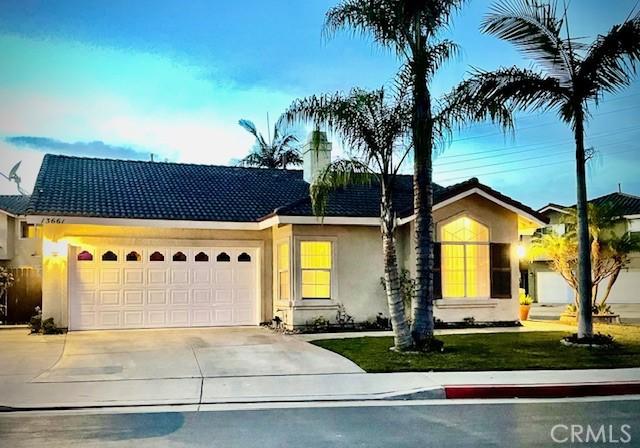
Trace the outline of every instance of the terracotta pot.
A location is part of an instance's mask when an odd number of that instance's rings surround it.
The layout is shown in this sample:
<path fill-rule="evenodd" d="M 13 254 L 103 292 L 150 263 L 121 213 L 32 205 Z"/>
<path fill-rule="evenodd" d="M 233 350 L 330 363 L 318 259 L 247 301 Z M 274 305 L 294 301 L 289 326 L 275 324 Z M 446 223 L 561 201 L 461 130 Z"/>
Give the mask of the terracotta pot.
<path fill-rule="evenodd" d="M 520 305 L 519 310 L 519 317 L 520 321 L 524 321 L 528 320 L 528 318 L 530 310 L 531 305 Z"/>

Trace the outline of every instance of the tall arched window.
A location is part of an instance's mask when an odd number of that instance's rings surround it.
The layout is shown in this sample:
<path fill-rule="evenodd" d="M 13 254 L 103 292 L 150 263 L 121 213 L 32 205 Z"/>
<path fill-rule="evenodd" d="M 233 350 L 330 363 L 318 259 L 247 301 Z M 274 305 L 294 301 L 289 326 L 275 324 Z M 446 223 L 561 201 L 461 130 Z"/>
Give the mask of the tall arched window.
<path fill-rule="evenodd" d="M 448 298 L 467 298 L 490 297 L 489 231 L 487 227 L 468 217 L 461 217 L 441 227 L 442 285 L 443 297 Z"/>

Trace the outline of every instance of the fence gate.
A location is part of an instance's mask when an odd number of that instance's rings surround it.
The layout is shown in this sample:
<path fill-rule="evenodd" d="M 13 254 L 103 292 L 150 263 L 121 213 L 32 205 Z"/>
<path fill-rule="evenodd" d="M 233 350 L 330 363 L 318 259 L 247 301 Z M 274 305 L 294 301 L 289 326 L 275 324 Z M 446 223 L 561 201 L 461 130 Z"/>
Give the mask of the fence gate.
<path fill-rule="evenodd" d="M 42 294 L 41 275 L 36 269 L 30 268 L 9 268 L 15 279 L 14 285 L 8 289 L 7 296 L 7 318 L 2 320 L 9 324 L 15 324 L 28 323 L 31 316 L 35 314 L 34 308 L 37 306 L 42 307 Z"/>

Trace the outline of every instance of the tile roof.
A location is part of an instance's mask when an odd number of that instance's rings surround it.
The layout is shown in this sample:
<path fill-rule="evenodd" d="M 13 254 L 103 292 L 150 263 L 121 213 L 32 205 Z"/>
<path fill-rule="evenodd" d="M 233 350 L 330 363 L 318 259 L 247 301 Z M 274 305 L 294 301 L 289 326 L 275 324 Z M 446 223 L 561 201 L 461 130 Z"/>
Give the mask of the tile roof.
<path fill-rule="evenodd" d="M 635 215 L 640 214 L 640 197 L 624 193 L 615 192 L 590 200 L 589 202 L 597 205 L 601 205 L 606 203 L 611 205 L 620 215 Z"/>
<path fill-rule="evenodd" d="M 633 215 L 640 214 L 640 197 L 626 193 L 615 192 L 589 200 L 589 203 L 598 205 L 609 204 L 621 215 Z M 568 206 L 550 203 L 540 209 L 543 210 L 546 208 L 551 207 L 562 210 L 569 210 L 576 207 L 576 205 Z"/>
<path fill-rule="evenodd" d="M 14 215 L 25 215 L 26 213 L 30 198 L 29 196 L 19 195 L 0 195 L 0 209 L 10 213 Z"/>
<path fill-rule="evenodd" d="M 243 222 L 256 222 L 268 216 L 312 216 L 309 188 L 300 170 L 287 170 L 102 159 L 46 155 L 39 173 L 29 207 L 28 214 L 116 218 Z M 355 217 L 379 217 L 380 187 L 375 183 L 368 186 L 355 186 L 331 192 L 326 209 L 326 216 Z M 436 203 L 445 200 L 471 188 L 477 187 L 505 202 L 545 221 L 543 216 L 526 206 L 482 184 L 476 178 L 445 188 L 434 184 L 434 198 Z M 400 217 L 411 215 L 413 208 L 412 176 L 402 175 L 398 179 L 394 201 Z"/>

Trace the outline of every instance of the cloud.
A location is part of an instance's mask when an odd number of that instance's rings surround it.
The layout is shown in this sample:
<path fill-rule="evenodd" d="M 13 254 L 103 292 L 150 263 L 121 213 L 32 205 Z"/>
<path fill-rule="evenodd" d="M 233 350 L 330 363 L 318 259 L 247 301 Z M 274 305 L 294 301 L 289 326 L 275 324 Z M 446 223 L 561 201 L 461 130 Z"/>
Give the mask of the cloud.
<path fill-rule="evenodd" d="M 77 142 L 71 143 L 47 137 L 27 136 L 14 136 L 5 138 L 6 142 L 18 147 L 25 147 L 34 149 L 40 151 L 75 156 L 101 157 L 122 159 L 141 160 L 147 160 L 149 157 L 149 152 L 137 150 L 130 147 L 109 145 L 101 141 L 81 142 Z"/>

